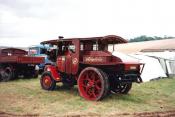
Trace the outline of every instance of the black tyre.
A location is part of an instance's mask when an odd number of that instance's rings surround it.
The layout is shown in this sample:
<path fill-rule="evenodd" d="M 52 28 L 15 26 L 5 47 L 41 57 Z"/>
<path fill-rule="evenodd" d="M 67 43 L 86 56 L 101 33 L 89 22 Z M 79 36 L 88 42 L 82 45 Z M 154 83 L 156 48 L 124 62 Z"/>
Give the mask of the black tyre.
<path fill-rule="evenodd" d="M 53 78 L 50 72 L 45 72 L 41 75 L 40 82 L 42 89 L 47 90 L 54 90 L 56 86 L 56 82 Z"/>
<path fill-rule="evenodd" d="M 112 87 L 111 92 L 117 94 L 126 94 L 130 91 L 132 87 L 132 83 L 119 83 L 121 84 L 116 84 L 116 86 L 114 87 Z"/>
<path fill-rule="evenodd" d="M 1 81 L 6 82 L 13 79 L 14 74 L 13 71 L 10 67 L 5 67 L 1 72 L 1 73 L 0 77 L 1 75 Z"/>
<path fill-rule="evenodd" d="M 102 99 L 104 98 L 110 94 L 109 85 L 108 75 L 106 73 L 99 69 L 99 70 L 103 76 L 106 84 L 105 83 L 105 88 Z"/>

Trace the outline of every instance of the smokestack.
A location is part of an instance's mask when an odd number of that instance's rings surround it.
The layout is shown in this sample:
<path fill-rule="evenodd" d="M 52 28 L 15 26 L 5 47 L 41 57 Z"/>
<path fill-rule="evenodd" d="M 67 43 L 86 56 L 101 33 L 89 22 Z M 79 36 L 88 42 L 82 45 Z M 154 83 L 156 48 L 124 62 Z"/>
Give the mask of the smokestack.
<path fill-rule="evenodd" d="M 58 36 L 59 39 L 63 39 L 65 37 L 61 36 Z"/>

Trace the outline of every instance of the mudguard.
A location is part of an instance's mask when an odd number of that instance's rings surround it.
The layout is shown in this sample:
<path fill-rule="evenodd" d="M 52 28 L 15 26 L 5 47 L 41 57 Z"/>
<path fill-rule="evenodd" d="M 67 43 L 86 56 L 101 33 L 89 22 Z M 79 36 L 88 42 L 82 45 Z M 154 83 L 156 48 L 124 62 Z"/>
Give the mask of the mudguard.
<path fill-rule="evenodd" d="M 46 65 L 44 71 L 46 71 L 50 72 L 52 76 L 55 81 L 61 81 L 61 79 L 60 75 L 57 70 L 56 66 L 50 65 Z"/>

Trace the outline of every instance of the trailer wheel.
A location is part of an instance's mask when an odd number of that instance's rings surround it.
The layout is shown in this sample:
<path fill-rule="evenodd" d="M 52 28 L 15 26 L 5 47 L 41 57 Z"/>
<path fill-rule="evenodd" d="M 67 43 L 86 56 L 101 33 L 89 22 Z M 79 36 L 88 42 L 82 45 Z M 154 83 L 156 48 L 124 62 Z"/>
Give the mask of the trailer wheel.
<path fill-rule="evenodd" d="M 41 77 L 40 80 L 41 87 L 45 90 L 54 90 L 56 86 L 56 81 L 54 80 L 53 79 L 50 73 L 51 72 L 44 72 Z"/>
<path fill-rule="evenodd" d="M 107 75 L 102 71 L 96 68 L 92 67 L 88 67 L 84 69 L 80 74 L 78 80 L 78 88 L 80 95 L 84 98 L 88 100 L 95 101 L 97 101 L 101 99 L 106 96 L 107 93 L 109 89 L 109 85 Z"/>
<path fill-rule="evenodd" d="M 13 70 L 9 67 L 5 67 L 1 72 L 1 81 L 6 82 L 12 79 L 13 79 Z"/>
<path fill-rule="evenodd" d="M 132 87 L 132 83 L 121 83 L 119 84 L 118 84 L 114 87 L 112 88 L 111 92 L 116 94 L 120 94 L 118 93 L 122 94 L 126 94 L 130 91 Z"/>

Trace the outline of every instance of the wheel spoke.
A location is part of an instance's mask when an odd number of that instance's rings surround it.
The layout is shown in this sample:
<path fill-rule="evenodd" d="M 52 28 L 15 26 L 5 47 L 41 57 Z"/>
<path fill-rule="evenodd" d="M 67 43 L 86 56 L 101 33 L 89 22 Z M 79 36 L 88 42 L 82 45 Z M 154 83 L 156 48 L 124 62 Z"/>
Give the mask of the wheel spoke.
<path fill-rule="evenodd" d="M 85 77 L 83 78 L 88 80 L 88 74 L 85 74 L 84 76 Z"/>
<path fill-rule="evenodd" d="M 4 73 L 4 74 L 2 78 L 5 79 L 9 77 L 9 74 L 5 72 Z"/>
<path fill-rule="evenodd" d="M 101 83 L 101 80 L 99 78 L 97 81 L 96 79 L 96 83 Z"/>
<path fill-rule="evenodd" d="M 97 85 L 95 85 L 95 88 L 98 90 L 102 90 L 100 89 L 102 88 Z"/>
<path fill-rule="evenodd" d="M 86 84 L 82 84 L 83 87 L 87 87 L 87 85 Z"/>
<path fill-rule="evenodd" d="M 92 72 L 90 71 L 87 73 L 89 79 L 90 77 L 91 79 Z"/>
<path fill-rule="evenodd" d="M 97 95 L 95 93 L 95 89 L 92 93 L 92 96 L 95 98 L 97 98 Z"/>
<path fill-rule="evenodd" d="M 91 82 L 91 79 L 89 78 L 89 74 L 85 74 L 84 76 L 84 80 L 88 82 Z"/>
<path fill-rule="evenodd" d="M 122 85 L 120 83 L 118 86 L 119 89 L 122 89 Z"/>
<path fill-rule="evenodd" d="M 86 88 L 86 92 L 87 91 L 92 88 L 91 86 L 87 86 Z"/>
<path fill-rule="evenodd" d="M 91 87 L 89 84 L 89 86 L 87 85 L 83 85 L 83 87 L 84 87 L 87 92 Z"/>
<path fill-rule="evenodd" d="M 91 75 L 92 81 L 93 82 L 95 82 L 95 78 L 96 78 L 95 74 L 93 74 Z"/>
<path fill-rule="evenodd" d="M 5 72 L 4 75 L 5 78 L 9 75 Z"/>
<path fill-rule="evenodd" d="M 92 82 L 91 81 L 91 79 L 87 79 L 88 83 Z"/>

